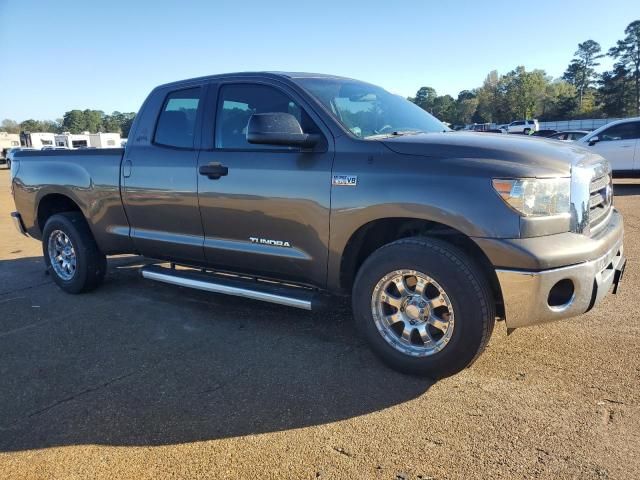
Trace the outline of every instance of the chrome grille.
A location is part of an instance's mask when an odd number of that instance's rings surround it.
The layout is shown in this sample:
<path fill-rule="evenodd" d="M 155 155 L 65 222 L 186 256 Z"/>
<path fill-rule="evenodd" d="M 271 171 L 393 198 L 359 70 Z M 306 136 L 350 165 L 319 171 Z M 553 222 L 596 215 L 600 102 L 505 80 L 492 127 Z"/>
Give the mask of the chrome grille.
<path fill-rule="evenodd" d="M 592 231 L 606 219 L 611 208 L 613 199 L 612 178 L 610 170 L 603 165 L 594 170 L 594 176 L 590 182 L 589 215 L 589 226 Z"/>

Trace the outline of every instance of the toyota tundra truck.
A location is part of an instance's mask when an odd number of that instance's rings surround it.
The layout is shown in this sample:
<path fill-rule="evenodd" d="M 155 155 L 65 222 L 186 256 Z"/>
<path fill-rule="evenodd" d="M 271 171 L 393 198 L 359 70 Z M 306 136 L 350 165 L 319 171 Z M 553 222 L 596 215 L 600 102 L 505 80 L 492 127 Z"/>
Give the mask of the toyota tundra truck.
<path fill-rule="evenodd" d="M 107 270 L 107 255 L 138 254 L 153 260 L 140 270 L 144 279 L 310 310 L 319 308 L 335 295 L 350 295 L 356 326 L 375 352 L 395 369 L 436 378 L 454 374 L 472 363 L 486 347 L 496 321 L 506 321 L 507 331 L 583 314 L 596 306 L 611 289 L 615 292 L 624 270 L 623 219 L 613 204 L 611 166 L 601 157 L 579 146 L 535 138 L 451 131 L 444 124 L 406 99 L 364 82 L 329 75 L 263 72 L 208 76 L 159 86 L 151 92 L 135 118 L 126 148 L 17 153 L 10 169 L 16 210 L 11 214 L 18 230 L 42 242 L 46 267 L 61 290 L 75 295 L 99 287 Z"/>

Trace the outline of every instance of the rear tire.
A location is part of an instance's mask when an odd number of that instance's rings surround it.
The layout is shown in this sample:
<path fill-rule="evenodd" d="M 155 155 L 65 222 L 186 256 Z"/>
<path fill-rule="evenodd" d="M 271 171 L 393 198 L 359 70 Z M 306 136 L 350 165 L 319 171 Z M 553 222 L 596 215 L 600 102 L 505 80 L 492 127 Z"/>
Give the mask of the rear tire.
<path fill-rule="evenodd" d="M 90 291 L 98 287 L 103 281 L 107 266 L 105 255 L 100 252 L 87 223 L 83 215 L 77 212 L 66 212 L 51 216 L 47 221 L 44 228 L 42 241 L 44 258 L 47 269 L 58 286 L 67 293 L 76 294 Z"/>
<path fill-rule="evenodd" d="M 436 379 L 455 374 L 473 363 L 482 352 L 489 340 L 495 320 L 495 303 L 486 278 L 473 261 L 459 249 L 438 239 L 418 237 L 411 237 L 385 245 L 369 256 L 359 270 L 354 283 L 352 301 L 356 324 L 376 354 L 392 367 L 402 372 L 427 376 Z M 396 284 L 401 285 L 407 296 L 397 293 Z"/>
<path fill-rule="evenodd" d="M 525 130 L 524 128 L 523 134 L 526 135 L 530 135 L 531 131 L 531 129 L 527 128 Z"/>

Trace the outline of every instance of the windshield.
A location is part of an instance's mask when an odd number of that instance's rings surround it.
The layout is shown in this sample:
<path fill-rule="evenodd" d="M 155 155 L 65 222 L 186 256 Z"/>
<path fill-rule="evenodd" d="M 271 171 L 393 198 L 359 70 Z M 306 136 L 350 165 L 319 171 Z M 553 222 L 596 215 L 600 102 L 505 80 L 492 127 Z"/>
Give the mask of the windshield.
<path fill-rule="evenodd" d="M 434 117 L 413 103 L 397 95 L 392 94 L 379 87 L 354 80 L 326 78 L 299 78 L 295 80 L 306 89 L 327 108 L 332 115 L 353 134 L 359 138 L 368 138 L 426 132 L 438 132 L 449 131 L 449 128 Z"/>

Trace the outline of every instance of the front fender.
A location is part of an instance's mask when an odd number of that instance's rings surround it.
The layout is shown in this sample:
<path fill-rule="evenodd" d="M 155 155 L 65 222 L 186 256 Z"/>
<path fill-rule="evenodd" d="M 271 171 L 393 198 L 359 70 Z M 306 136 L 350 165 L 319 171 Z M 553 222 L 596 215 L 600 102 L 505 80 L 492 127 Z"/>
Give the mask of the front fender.
<path fill-rule="evenodd" d="M 359 228 L 376 220 L 392 218 L 404 218 L 430 221 L 452 228 L 469 237 L 484 238 L 518 238 L 520 234 L 520 217 L 506 205 L 493 189 L 490 176 L 478 175 L 477 170 L 467 171 L 463 168 L 455 168 L 444 159 L 425 158 L 397 154 L 336 159 L 333 175 L 357 175 L 357 185 L 332 186 L 332 207 L 330 223 L 330 242 L 328 284 L 330 289 L 339 288 L 341 258 L 350 239 Z"/>

